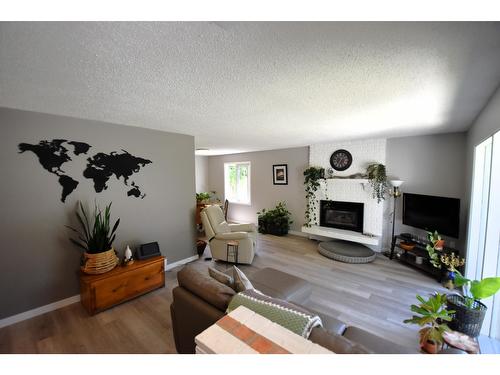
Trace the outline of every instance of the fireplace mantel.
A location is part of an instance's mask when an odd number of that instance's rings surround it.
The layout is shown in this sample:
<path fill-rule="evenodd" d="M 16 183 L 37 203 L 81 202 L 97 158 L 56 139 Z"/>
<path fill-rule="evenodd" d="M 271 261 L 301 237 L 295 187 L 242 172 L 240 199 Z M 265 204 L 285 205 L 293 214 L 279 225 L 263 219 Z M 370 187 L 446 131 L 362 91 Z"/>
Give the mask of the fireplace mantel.
<path fill-rule="evenodd" d="M 370 245 L 378 246 L 380 243 L 380 236 L 373 236 L 353 231 L 345 230 L 341 229 L 324 227 L 316 225 L 312 225 L 311 227 L 307 227 L 303 226 L 301 231 L 308 234 L 313 235 L 344 240 L 349 241 Z"/>

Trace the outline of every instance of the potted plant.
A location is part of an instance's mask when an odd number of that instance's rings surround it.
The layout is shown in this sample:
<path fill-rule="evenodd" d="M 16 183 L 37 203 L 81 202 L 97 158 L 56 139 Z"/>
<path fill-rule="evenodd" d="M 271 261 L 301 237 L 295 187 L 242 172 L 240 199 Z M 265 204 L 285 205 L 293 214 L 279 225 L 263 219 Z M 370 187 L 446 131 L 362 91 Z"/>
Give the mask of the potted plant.
<path fill-rule="evenodd" d="M 437 268 L 441 269 L 441 263 L 440 256 L 444 246 L 444 242 L 438 232 L 434 231 L 435 232 L 427 232 L 428 239 L 430 244 L 427 244 L 426 249 L 429 255 L 429 260 L 432 265 Z"/>
<path fill-rule="evenodd" d="M 456 311 L 451 322 L 450 327 L 455 330 L 466 334 L 472 337 L 477 337 L 480 333 L 485 314 L 487 310 L 487 306 L 480 302 L 483 299 L 491 297 L 500 290 L 500 277 L 490 277 L 479 280 L 471 280 L 464 277 L 460 272 L 454 269 L 455 277 L 454 283 L 458 287 L 462 287 L 463 295 L 456 294 L 448 295 L 447 302 L 448 306 L 452 308 Z"/>
<path fill-rule="evenodd" d="M 89 216 L 79 200 L 76 212 L 77 219 L 81 227 L 80 231 L 70 226 L 65 226 L 70 229 L 77 235 L 78 239 L 70 238 L 70 241 L 83 250 L 82 259 L 81 270 L 86 273 L 93 274 L 100 274 L 111 270 L 120 262 L 112 245 L 115 238 L 115 233 L 120 221 L 119 217 L 111 229 L 110 213 L 111 203 L 102 212 L 95 203 L 94 212 L 90 221 Z M 79 207 L 80 213 L 78 211 Z"/>
<path fill-rule="evenodd" d="M 373 191 L 372 195 L 375 200 L 376 197 L 378 203 L 385 199 L 385 195 L 388 185 L 387 180 L 386 169 L 385 165 L 378 163 L 373 163 L 367 166 L 366 173 L 367 177 L 372 187 Z"/>
<path fill-rule="evenodd" d="M 305 178 L 304 182 L 306 194 L 306 201 L 305 222 L 304 226 L 309 227 L 313 224 L 317 224 L 317 200 L 315 195 L 317 190 L 320 186 L 320 180 L 324 178 L 324 168 L 320 167 L 311 166 L 303 172 Z"/>
<path fill-rule="evenodd" d="M 206 192 L 202 192 L 200 193 L 196 193 L 196 199 L 197 203 L 207 203 L 210 198 L 210 193 Z"/>
<path fill-rule="evenodd" d="M 437 353 L 442 348 L 444 340 L 443 335 L 444 332 L 450 331 L 450 329 L 445 322 L 449 322 L 452 318 L 450 314 L 454 314 L 454 311 L 448 311 L 446 307 L 446 295 L 444 294 L 436 293 L 427 300 L 418 295 L 416 297 L 420 303 L 419 305 L 411 305 L 410 310 L 419 315 L 413 315 L 411 319 L 404 320 L 404 323 L 413 324 L 417 324 L 422 327 L 419 331 L 421 348 L 428 353 L 433 354 Z"/>
<path fill-rule="evenodd" d="M 279 202 L 274 209 L 268 210 L 264 209 L 259 212 L 257 212 L 258 216 L 258 229 L 260 233 L 277 235 L 282 236 L 288 234 L 289 229 L 291 224 L 294 222 L 290 220 L 291 214 L 287 209 L 285 202 Z"/>

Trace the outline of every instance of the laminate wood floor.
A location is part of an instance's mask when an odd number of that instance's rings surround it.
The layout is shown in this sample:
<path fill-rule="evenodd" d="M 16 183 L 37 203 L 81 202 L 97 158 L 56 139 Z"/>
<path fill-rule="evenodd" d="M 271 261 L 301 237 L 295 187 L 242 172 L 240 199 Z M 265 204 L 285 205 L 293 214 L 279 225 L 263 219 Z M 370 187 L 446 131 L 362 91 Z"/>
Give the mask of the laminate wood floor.
<path fill-rule="evenodd" d="M 268 235 L 259 235 L 258 253 L 252 265 L 242 265 L 240 269 L 249 274 L 265 267 L 272 267 L 308 280 L 314 287 L 308 303 L 310 307 L 329 314 L 351 325 L 357 326 L 405 346 L 417 347 L 417 327 L 404 324 L 403 320 L 411 316 L 409 306 L 414 303 L 416 294 L 426 295 L 436 290 L 445 291 L 435 280 L 380 254 L 373 263 L 356 265 L 336 262 L 320 255 L 317 251 L 317 242 L 296 236 L 279 237 Z M 179 268 L 166 272 L 166 287 L 90 317 L 79 302 L 52 312 L 0 329 L 0 353 L 176 353 L 173 337 L 169 308 L 172 298 L 172 289 L 177 285 L 176 276 Z M 215 261 L 215 266 L 222 270 L 229 269 L 232 265 Z M 210 256 L 208 247 L 204 256 Z M 197 262 L 204 262 L 203 258 Z"/>

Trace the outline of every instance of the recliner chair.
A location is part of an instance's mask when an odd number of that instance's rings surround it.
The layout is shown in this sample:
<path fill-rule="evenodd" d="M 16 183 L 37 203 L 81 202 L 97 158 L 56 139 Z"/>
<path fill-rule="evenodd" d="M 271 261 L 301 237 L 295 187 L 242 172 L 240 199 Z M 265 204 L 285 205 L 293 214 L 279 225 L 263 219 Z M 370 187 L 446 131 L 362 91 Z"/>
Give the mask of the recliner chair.
<path fill-rule="evenodd" d="M 202 210 L 200 214 L 202 223 L 209 240 L 209 244 L 213 259 L 233 262 L 234 258 L 230 255 L 228 260 L 227 246 L 229 241 L 238 241 L 238 263 L 252 264 L 255 253 L 257 238 L 257 232 L 255 224 L 228 224 L 220 207 L 215 205 L 211 205 Z"/>

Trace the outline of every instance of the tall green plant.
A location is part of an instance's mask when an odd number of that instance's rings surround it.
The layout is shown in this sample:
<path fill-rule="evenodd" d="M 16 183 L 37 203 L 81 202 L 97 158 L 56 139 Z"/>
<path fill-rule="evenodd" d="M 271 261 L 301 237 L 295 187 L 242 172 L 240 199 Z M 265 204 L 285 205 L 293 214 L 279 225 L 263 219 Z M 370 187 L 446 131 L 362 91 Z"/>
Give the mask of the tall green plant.
<path fill-rule="evenodd" d="M 444 322 L 448 322 L 452 320 L 451 314 L 456 312 L 452 310 L 448 311 L 446 308 L 446 295 L 444 294 L 436 293 L 427 300 L 417 294 L 416 298 L 421 303 L 418 305 L 411 305 L 410 310 L 419 315 L 413 315 L 411 319 L 404 320 L 404 323 L 412 324 L 416 324 L 422 327 L 419 332 L 420 334 L 420 344 L 423 346 L 428 340 L 437 344 L 443 344 L 443 333 L 450 330 L 448 326 Z"/>
<path fill-rule="evenodd" d="M 105 207 L 104 211 L 100 210 L 96 203 L 95 205 L 92 220 L 89 220 L 89 216 L 86 211 L 81 202 L 79 200 L 76 212 L 76 217 L 81 227 L 80 231 L 70 226 L 65 226 L 70 229 L 77 235 L 78 239 L 70 238 L 71 242 L 88 253 L 93 254 L 99 253 L 110 250 L 116 235 L 115 234 L 117 228 L 121 220 L 118 218 L 112 228 L 110 226 L 110 215 L 111 203 Z"/>
<path fill-rule="evenodd" d="M 474 301 L 478 301 L 482 299 L 488 298 L 492 296 L 497 293 L 500 289 L 500 277 L 491 277 L 485 278 L 481 280 L 471 280 L 464 277 L 460 272 L 455 269 L 455 277 L 454 282 L 457 287 L 463 287 L 463 291 L 464 303 L 468 308 L 473 308 L 474 304 Z"/>
<path fill-rule="evenodd" d="M 304 182 L 306 194 L 305 226 L 309 227 L 313 224 L 317 224 L 317 200 L 315 195 L 320 186 L 320 180 L 324 178 L 324 168 L 311 166 L 304 171 Z"/>
<path fill-rule="evenodd" d="M 368 165 L 366 172 L 367 173 L 367 177 L 371 185 L 373 190 L 372 194 L 374 199 L 377 199 L 378 204 L 383 200 L 385 200 L 385 196 L 388 186 L 386 173 L 386 169 L 385 165 L 378 163 L 375 163 Z"/>

